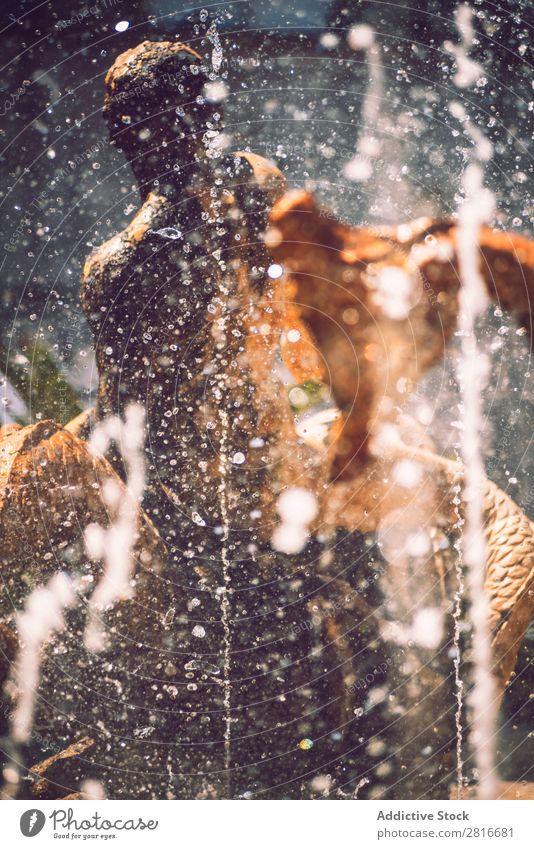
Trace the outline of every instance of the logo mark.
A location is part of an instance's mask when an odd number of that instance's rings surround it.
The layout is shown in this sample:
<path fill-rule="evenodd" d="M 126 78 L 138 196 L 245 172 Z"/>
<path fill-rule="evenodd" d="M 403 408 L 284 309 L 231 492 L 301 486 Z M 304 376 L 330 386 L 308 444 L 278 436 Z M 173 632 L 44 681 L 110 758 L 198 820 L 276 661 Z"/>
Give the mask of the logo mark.
<path fill-rule="evenodd" d="M 33 837 L 40 833 L 44 826 L 46 821 L 45 813 L 37 809 L 30 809 L 22 814 L 20 821 L 20 829 L 23 835 L 27 837 Z"/>

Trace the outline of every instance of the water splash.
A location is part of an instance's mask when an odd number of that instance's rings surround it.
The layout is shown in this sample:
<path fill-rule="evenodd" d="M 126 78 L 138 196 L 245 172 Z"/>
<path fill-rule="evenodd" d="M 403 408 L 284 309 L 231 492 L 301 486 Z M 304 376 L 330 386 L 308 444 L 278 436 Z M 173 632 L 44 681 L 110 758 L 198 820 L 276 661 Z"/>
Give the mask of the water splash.
<path fill-rule="evenodd" d="M 107 798 L 104 787 L 100 781 L 96 779 L 86 779 L 81 784 L 80 788 L 83 799 L 89 801 L 101 801 Z"/>
<path fill-rule="evenodd" d="M 481 448 L 482 411 L 481 391 L 487 376 L 487 360 L 479 352 L 475 334 L 476 319 L 481 315 L 486 305 L 485 286 L 479 270 L 479 256 L 478 243 L 480 226 L 489 220 L 493 211 L 493 196 L 483 185 L 483 172 L 478 164 L 471 164 L 466 170 L 463 181 L 465 200 L 459 212 L 458 243 L 457 247 L 461 285 L 459 296 L 459 332 L 461 336 L 461 356 L 458 372 L 461 394 L 462 441 L 461 452 L 465 468 L 463 495 L 465 506 L 465 527 L 462 542 L 463 559 L 466 565 L 471 605 L 470 614 L 473 630 L 472 646 L 474 683 L 469 699 L 473 714 L 473 729 L 472 738 L 478 775 L 478 793 L 480 798 L 494 798 L 496 794 L 494 763 L 494 747 L 496 694 L 492 673 L 491 636 L 489 626 L 489 602 L 485 593 L 486 547 L 483 510 L 486 480 Z"/>
<path fill-rule="evenodd" d="M 102 651 L 106 646 L 101 616 L 103 610 L 118 600 L 131 598 L 133 594 L 131 579 L 134 570 L 133 551 L 136 538 L 139 509 L 145 486 L 144 437 L 144 410 L 139 404 L 130 404 L 126 409 L 124 423 L 116 416 L 105 419 L 95 429 L 91 437 L 90 448 L 94 454 L 105 454 L 112 439 L 116 441 L 124 459 L 127 480 L 126 494 L 116 481 L 109 479 L 102 487 L 103 500 L 115 518 L 106 529 L 95 523 L 87 527 L 85 533 L 86 548 L 90 557 L 104 560 L 104 574 L 88 602 L 88 619 L 84 636 L 85 646 L 92 651 Z"/>
<path fill-rule="evenodd" d="M 19 420 L 27 420 L 29 417 L 29 412 L 26 403 L 4 374 L 0 370 L 0 389 L 1 393 L 0 402 L 0 428 L 13 423 Z"/>
<path fill-rule="evenodd" d="M 353 791 L 349 792 L 344 792 L 341 788 L 337 788 L 335 792 L 337 796 L 346 799 L 352 799 L 354 800 L 358 799 L 358 795 L 361 790 L 370 783 L 370 779 L 367 777 L 362 777 L 358 782 L 355 787 Z"/>
<path fill-rule="evenodd" d="M 299 553 L 305 546 L 309 538 L 309 526 L 317 516 L 318 510 L 317 499 L 313 493 L 302 487 L 290 487 L 279 496 L 277 503 L 277 510 L 282 521 L 274 530 L 271 541 L 271 545 L 275 550 L 289 554 Z"/>
<path fill-rule="evenodd" d="M 63 573 L 56 573 L 46 586 L 36 588 L 26 599 L 23 611 L 15 616 L 21 646 L 16 665 L 16 678 L 17 702 L 12 721 L 11 737 L 17 743 L 26 743 L 29 739 L 32 727 L 36 695 L 39 681 L 42 646 L 56 633 L 61 632 L 65 627 L 64 610 L 73 606 L 76 601 L 76 582 Z"/>
<path fill-rule="evenodd" d="M 214 392 L 220 424 L 220 437 L 218 449 L 218 470 L 219 478 L 217 492 L 220 511 L 222 531 L 221 540 L 222 586 L 218 588 L 217 593 L 220 599 L 221 619 L 223 631 L 222 674 L 224 718 L 224 767 L 227 778 L 227 792 L 229 796 L 229 772 L 231 765 L 231 684 L 230 680 L 231 660 L 231 623 L 230 612 L 231 560 L 229 554 L 229 539 L 230 529 L 228 499 L 228 473 L 230 464 L 229 449 L 229 417 L 223 401 L 228 395 L 227 377 L 222 352 L 226 346 L 229 317 L 229 308 L 230 290 L 226 275 L 226 263 L 221 259 L 219 251 L 215 251 L 214 255 L 219 267 L 218 284 L 218 300 L 221 313 L 216 325 L 218 358 L 220 365 L 216 378 Z M 215 216 L 219 203 L 212 199 L 212 210 Z"/>
<path fill-rule="evenodd" d="M 89 525 L 85 535 L 86 545 L 90 555 L 105 560 L 104 574 L 89 602 L 88 620 L 84 637 L 86 648 L 97 651 L 105 646 L 99 615 L 104 608 L 118 599 L 131 597 L 132 550 L 134 545 L 139 504 L 144 488 L 145 475 L 142 449 L 144 442 L 144 411 L 139 405 L 129 405 L 124 424 L 116 417 L 108 419 L 96 428 L 90 446 L 93 452 L 106 451 L 112 438 L 117 440 L 124 456 L 128 479 L 127 496 L 114 480 L 110 479 L 102 486 L 102 497 L 107 506 L 117 511 L 117 518 L 107 530 L 96 524 Z M 26 599 L 23 611 L 15 616 L 21 645 L 17 661 L 15 681 L 17 694 L 16 704 L 11 727 L 11 735 L 14 743 L 26 743 L 30 737 L 40 673 L 41 650 L 54 634 L 62 631 L 66 626 L 64 611 L 74 606 L 78 600 L 77 591 L 82 588 L 83 579 L 71 577 L 61 572 L 54 575 L 46 586 L 35 589 Z"/>
<path fill-rule="evenodd" d="M 483 313 L 487 304 L 487 292 L 480 270 L 479 236 L 481 227 L 490 221 L 494 211 L 494 196 L 484 185 L 484 174 L 480 163 L 491 159 L 493 150 L 483 133 L 470 121 L 463 106 L 455 101 L 450 106 L 452 115 L 462 123 L 466 134 L 474 145 L 462 181 L 464 200 L 458 211 L 457 251 L 460 279 L 458 332 L 461 339 L 461 355 L 457 371 L 460 388 L 461 451 L 464 467 L 463 490 L 465 521 L 461 543 L 462 557 L 467 569 L 472 631 L 473 683 L 468 699 L 473 718 L 471 738 L 478 777 L 477 793 L 480 799 L 495 798 L 497 789 L 494 761 L 495 757 L 496 694 L 492 670 L 491 636 L 489 624 L 489 603 L 485 590 L 486 560 L 486 543 L 484 531 L 484 505 L 486 478 L 481 445 L 482 417 L 482 390 L 487 380 L 488 362 L 478 349 L 475 331 L 476 321 Z M 460 88 L 468 87 L 480 77 L 482 69 L 467 56 L 474 39 L 471 8 L 462 4 L 456 11 L 455 18 L 462 41 L 457 47 L 446 42 L 445 46 L 455 57 L 459 68 L 453 82 Z"/>
<path fill-rule="evenodd" d="M 173 240 L 178 240 L 183 238 L 183 233 L 175 227 L 165 227 L 157 230 L 150 230 L 151 235 L 152 234 L 158 235 L 164 239 Z"/>
<path fill-rule="evenodd" d="M 231 654 L 230 603 L 229 595 L 230 585 L 230 572 L 231 564 L 228 547 L 229 535 L 228 494 L 227 486 L 228 478 L 228 413 L 222 408 L 219 412 L 221 424 L 221 437 L 219 445 L 219 479 L 218 492 L 223 532 L 221 554 L 223 585 L 219 594 L 221 602 L 221 614 L 223 630 L 223 659 L 222 668 L 224 693 L 223 700 L 225 717 L 224 744 L 224 765 L 225 771 L 229 771 L 231 764 L 231 689 L 230 676 Z"/>
<path fill-rule="evenodd" d="M 365 50 L 368 67 L 368 85 L 365 95 L 362 110 L 362 121 L 364 129 L 357 143 L 356 154 L 344 167 L 344 174 L 350 181 L 363 182 L 369 180 L 373 172 L 373 161 L 378 155 L 380 151 L 380 143 L 375 134 L 377 127 L 384 87 L 380 48 L 376 41 L 373 29 L 365 24 L 350 28 L 347 41 L 353 50 Z"/>
<path fill-rule="evenodd" d="M 453 617 L 454 683 L 456 703 L 455 716 L 456 742 L 456 771 L 457 797 L 461 798 L 463 788 L 465 784 L 463 756 L 464 735 L 462 718 L 464 703 L 464 683 L 460 673 L 462 660 L 461 643 L 461 630 L 462 608 L 465 594 L 464 573 L 461 540 L 454 545 L 457 552 L 455 562 L 456 588 L 454 598 Z M 456 521 L 453 528 L 460 534 L 464 521 L 460 511 L 461 499 L 461 483 L 456 483 L 453 488 L 454 496 L 453 502 Z"/>
<path fill-rule="evenodd" d="M 454 84 L 460 88 L 466 88 L 477 82 L 484 72 L 481 65 L 468 56 L 468 50 L 472 47 L 475 33 L 472 21 L 472 11 L 469 6 L 464 4 L 457 7 L 455 11 L 455 21 L 461 40 L 458 45 L 446 40 L 443 47 L 456 59 L 457 70 L 453 78 Z"/>
<path fill-rule="evenodd" d="M 213 72 L 215 74 L 219 74 L 222 64 L 224 58 L 224 54 L 216 24 L 215 21 L 209 28 L 206 34 L 213 47 L 211 59 Z"/>

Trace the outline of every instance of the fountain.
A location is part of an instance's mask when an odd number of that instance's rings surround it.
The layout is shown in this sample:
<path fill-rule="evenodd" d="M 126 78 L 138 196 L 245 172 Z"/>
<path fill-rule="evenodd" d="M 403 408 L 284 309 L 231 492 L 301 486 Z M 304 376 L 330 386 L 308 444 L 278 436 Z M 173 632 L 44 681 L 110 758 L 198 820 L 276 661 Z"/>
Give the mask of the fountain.
<path fill-rule="evenodd" d="M 468 762 L 462 741 L 464 680 L 460 660 L 463 586 L 457 551 L 467 531 L 479 540 L 478 558 L 463 547 L 464 561 L 477 575 L 476 596 L 489 602 L 475 609 L 473 659 L 479 689 L 481 669 L 494 668 L 496 701 L 510 678 L 532 608 L 533 527 L 514 501 L 481 477 L 473 394 L 465 383 L 466 441 L 462 465 L 436 453 L 427 433 L 401 410 L 402 398 L 442 356 L 457 326 L 473 341 L 473 323 L 459 279 L 473 281 L 473 266 L 489 294 L 523 321 L 533 289 L 534 249 L 528 240 L 462 221 L 426 219 L 378 230 L 343 225 L 306 189 L 289 189 L 277 165 L 247 150 L 230 152 L 216 87 L 224 60 L 218 34 L 210 29 L 208 58 L 177 42 L 145 42 L 119 56 L 107 74 L 104 112 L 113 144 L 125 154 L 137 179 L 142 206 L 125 229 L 92 253 L 83 269 L 82 304 L 96 347 L 99 381 L 97 405 L 63 428 L 49 421 L 7 431 L 2 442 L 6 495 L 2 508 L 8 600 L 1 611 L 24 660 L 32 641 L 10 614 L 60 570 L 75 578 L 79 601 L 39 629 L 39 642 L 48 637 L 33 707 L 35 732 L 46 725 L 58 751 L 50 760 L 33 732 L 12 735 L 4 776 L 12 794 L 60 798 L 85 786 L 114 798 L 448 798 L 456 772 L 464 784 Z M 477 762 L 482 795 L 494 795 L 488 725 L 480 732 Z M 124 559 L 100 563 L 119 523 L 125 531 Z M 24 685 L 8 682 L 8 694 L 27 719 Z M 352 35 L 356 48 L 377 49 L 362 31 Z M 25 784 L 11 779 L 31 767 L 40 780 Z M 472 511 L 474 486 L 484 497 L 484 513 Z"/>

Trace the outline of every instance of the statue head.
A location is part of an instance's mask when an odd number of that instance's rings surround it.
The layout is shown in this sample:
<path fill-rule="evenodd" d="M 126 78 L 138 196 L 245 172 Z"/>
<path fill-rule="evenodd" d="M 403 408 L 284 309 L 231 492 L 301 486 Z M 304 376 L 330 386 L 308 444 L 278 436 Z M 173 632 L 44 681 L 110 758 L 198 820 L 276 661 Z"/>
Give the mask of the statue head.
<path fill-rule="evenodd" d="M 205 133 L 210 129 L 216 129 L 221 116 L 217 106 L 208 103 L 205 96 L 205 85 L 210 81 L 210 71 L 199 54 L 180 42 L 145 42 L 121 54 L 107 73 L 104 116 L 109 128 L 111 140 L 126 156 L 138 181 L 142 199 L 152 190 L 165 194 L 193 179 L 196 164 L 205 152 Z"/>

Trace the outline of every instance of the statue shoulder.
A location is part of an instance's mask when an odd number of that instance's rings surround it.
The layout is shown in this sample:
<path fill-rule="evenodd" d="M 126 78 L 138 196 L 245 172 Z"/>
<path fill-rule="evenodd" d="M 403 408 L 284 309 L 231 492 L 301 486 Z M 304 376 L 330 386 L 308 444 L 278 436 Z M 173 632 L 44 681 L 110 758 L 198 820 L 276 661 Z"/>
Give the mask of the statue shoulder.
<path fill-rule="evenodd" d="M 120 287 L 125 274 L 129 274 L 133 264 L 137 263 L 144 252 L 151 229 L 164 226 L 173 205 L 163 196 L 150 193 L 142 206 L 125 229 L 95 249 L 86 260 L 83 270 L 81 288 L 82 305 L 89 320 L 92 310 L 98 310 L 112 299 Z"/>

